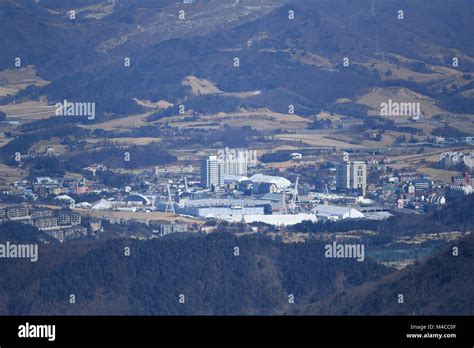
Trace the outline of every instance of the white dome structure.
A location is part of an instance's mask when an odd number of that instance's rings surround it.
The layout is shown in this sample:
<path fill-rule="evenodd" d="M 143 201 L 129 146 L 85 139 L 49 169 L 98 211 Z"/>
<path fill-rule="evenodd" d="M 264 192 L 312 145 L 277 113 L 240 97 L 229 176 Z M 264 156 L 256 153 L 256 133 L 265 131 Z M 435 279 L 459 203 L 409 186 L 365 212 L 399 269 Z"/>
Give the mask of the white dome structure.
<path fill-rule="evenodd" d="M 251 183 L 258 184 L 271 184 L 276 185 L 276 186 L 279 190 L 283 190 L 291 186 L 291 182 L 287 179 L 282 177 L 265 175 L 261 174 L 256 174 L 249 178 L 249 180 L 253 182 Z"/>
<path fill-rule="evenodd" d="M 152 205 L 152 201 L 147 197 L 143 195 L 139 194 L 131 194 L 126 197 L 125 197 L 124 201 L 129 202 L 137 202 L 141 203 L 145 205 Z"/>
<path fill-rule="evenodd" d="M 87 209 L 91 209 L 92 207 L 92 205 L 90 203 L 86 202 L 81 202 L 75 205 L 76 208 Z"/>
<path fill-rule="evenodd" d="M 100 200 L 96 202 L 92 205 L 91 210 L 109 210 L 113 209 L 114 206 L 112 202 L 109 201 L 104 199 L 100 199 Z"/>
<path fill-rule="evenodd" d="M 352 219 L 356 219 L 365 218 L 365 215 L 361 212 L 353 208 L 349 207 L 345 207 L 330 205 L 321 204 L 316 206 L 314 210 L 315 215 L 318 219 L 327 220 L 337 220 L 348 219 L 348 218 Z"/>
<path fill-rule="evenodd" d="M 53 199 L 63 201 L 67 203 L 74 204 L 75 202 L 75 200 L 71 197 L 67 195 L 61 195 L 57 196 Z"/>

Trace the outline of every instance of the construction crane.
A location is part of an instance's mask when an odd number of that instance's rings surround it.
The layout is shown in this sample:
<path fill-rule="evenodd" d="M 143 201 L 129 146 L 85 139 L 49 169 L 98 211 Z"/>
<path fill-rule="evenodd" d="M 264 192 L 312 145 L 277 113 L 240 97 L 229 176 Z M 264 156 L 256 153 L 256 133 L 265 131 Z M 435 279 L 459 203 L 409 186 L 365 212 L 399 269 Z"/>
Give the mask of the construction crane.
<path fill-rule="evenodd" d="M 297 176 L 296 179 L 295 185 L 292 198 L 291 205 L 290 205 L 292 213 L 295 214 L 298 212 L 300 212 L 300 205 L 298 189 L 299 180 L 299 176 Z"/>
<path fill-rule="evenodd" d="M 370 13 L 371 17 L 376 17 L 375 2 L 375 0 L 371 0 L 371 9 Z"/>
<path fill-rule="evenodd" d="M 174 214 L 175 214 L 174 202 L 173 201 L 170 188 L 170 186 L 168 183 L 167 188 L 168 194 L 168 198 L 167 203 L 165 208 L 165 212 L 170 212 Z"/>
<path fill-rule="evenodd" d="M 188 192 L 188 188 L 187 177 L 185 176 L 184 178 L 185 190 L 186 194 Z"/>

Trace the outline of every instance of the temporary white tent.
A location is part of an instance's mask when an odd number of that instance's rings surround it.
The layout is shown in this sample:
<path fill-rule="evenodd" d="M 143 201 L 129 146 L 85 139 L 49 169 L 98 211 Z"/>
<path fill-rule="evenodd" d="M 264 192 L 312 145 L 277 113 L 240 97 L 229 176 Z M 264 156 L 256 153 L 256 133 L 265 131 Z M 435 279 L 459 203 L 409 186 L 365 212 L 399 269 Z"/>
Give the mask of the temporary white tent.
<path fill-rule="evenodd" d="M 349 207 L 343 207 L 331 205 L 317 205 L 314 211 L 317 218 L 322 219 L 337 220 L 351 218 L 363 218 L 365 217 L 363 213 L 353 208 Z"/>

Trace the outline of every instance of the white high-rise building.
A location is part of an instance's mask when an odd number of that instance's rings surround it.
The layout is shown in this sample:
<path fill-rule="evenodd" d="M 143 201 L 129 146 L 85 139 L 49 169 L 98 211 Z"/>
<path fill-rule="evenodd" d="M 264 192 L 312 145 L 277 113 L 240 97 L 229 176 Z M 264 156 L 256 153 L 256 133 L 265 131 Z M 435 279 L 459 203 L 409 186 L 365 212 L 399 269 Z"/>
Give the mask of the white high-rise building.
<path fill-rule="evenodd" d="M 202 186 L 207 188 L 212 187 L 219 187 L 224 186 L 224 178 L 229 175 L 245 176 L 247 175 L 249 164 L 256 161 L 256 153 L 247 150 L 231 149 L 227 148 L 219 151 L 217 157 L 216 155 L 212 155 L 201 161 L 201 180 Z"/>
<path fill-rule="evenodd" d="M 336 167 L 336 189 L 344 191 L 359 191 L 364 197 L 365 195 L 367 180 L 366 167 L 366 163 L 362 161 L 341 161 Z"/>
<path fill-rule="evenodd" d="M 223 161 L 224 165 L 224 171 L 225 175 L 237 175 L 246 176 L 248 171 L 249 160 L 248 155 L 248 150 L 234 150 L 226 149 L 223 151 L 219 152 L 218 157 Z"/>
<path fill-rule="evenodd" d="M 218 159 L 216 155 L 212 155 L 205 159 L 201 160 L 201 185 L 206 188 L 223 186 L 224 182 L 224 164 L 222 160 Z"/>

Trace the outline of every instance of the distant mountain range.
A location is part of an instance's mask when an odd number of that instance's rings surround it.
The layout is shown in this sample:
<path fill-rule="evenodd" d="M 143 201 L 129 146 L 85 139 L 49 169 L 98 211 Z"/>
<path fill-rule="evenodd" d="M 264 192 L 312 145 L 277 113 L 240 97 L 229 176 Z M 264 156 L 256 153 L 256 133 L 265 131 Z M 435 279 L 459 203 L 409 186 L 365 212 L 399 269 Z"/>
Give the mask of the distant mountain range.
<path fill-rule="evenodd" d="M 343 98 L 355 100 L 376 87 L 405 87 L 432 99 L 446 112 L 469 113 L 473 104 L 474 86 L 472 81 L 474 64 L 474 49 L 471 43 L 474 31 L 471 21 L 474 11 L 473 2 L 466 0 L 453 0 L 448 7 L 445 0 L 428 1 L 272 0 L 198 1 L 194 4 L 178 4 L 174 1 L 111 1 L 106 3 L 91 1 L 20 1 L 10 0 L 0 5 L 0 44 L 4 53 L 0 59 L 0 69 L 12 69 L 15 57 L 22 57 L 22 64 L 35 66 L 41 78 L 52 83 L 43 87 L 29 87 L 19 97 L 38 98 L 45 95 L 51 102 L 65 99 L 97 101 L 99 114 L 114 117 L 135 112 L 142 108 L 133 99 L 191 104 L 197 113 L 205 113 L 211 103 L 232 109 L 245 108 L 268 108 L 274 111 L 287 112 L 289 103 L 294 105 L 297 113 L 303 115 L 336 108 Z M 212 82 L 219 90 L 231 93 L 257 91 L 261 93 L 236 96 L 222 96 L 210 101 L 207 96 L 193 94 L 190 87 L 182 83 L 190 76 Z M 240 67 L 234 67 L 234 58 L 240 58 Z M 459 66 L 453 68 L 453 58 L 458 58 Z M 130 67 L 124 67 L 124 60 L 130 58 Z M 75 19 L 69 18 L 71 9 L 75 10 Z M 185 15 L 184 20 L 178 19 L 181 9 Z M 351 116 L 352 104 L 348 104 L 347 113 Z M 343 67 L 344 58 L 348 58 L 349 66 Z M 289 19 L 289 11 L 294 11 L 294 19 Z M 401 9 L 404 19 L 398 18 Z"/>

